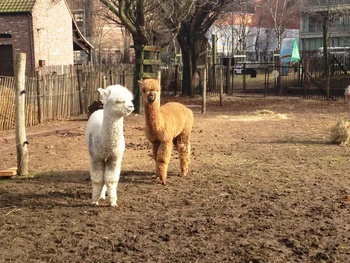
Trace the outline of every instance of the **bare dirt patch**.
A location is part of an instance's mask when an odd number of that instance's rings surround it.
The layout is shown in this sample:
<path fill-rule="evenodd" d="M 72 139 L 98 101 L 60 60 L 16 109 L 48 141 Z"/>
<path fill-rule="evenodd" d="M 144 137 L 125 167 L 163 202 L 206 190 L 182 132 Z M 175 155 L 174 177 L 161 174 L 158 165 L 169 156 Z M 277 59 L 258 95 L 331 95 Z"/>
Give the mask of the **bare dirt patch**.
<path fill-rule="evenodd" d="M 132 115 L 125 119 L 125 132 L 127 147 L 124 157 L 122 174 L 118 189 L 118 207 L 114 209 L 104 203 L 99 207 L 91 207 L 91 188 L 88 171 L 88 155 L 84 140 L 85 116 L 73 119 L 28 128 L 28 133 L 37 134 L 30 139 L 29 150 L 31 176 L 26 178 L 15 177 L 9 180 L 0 180 L 0 262 L 279 262 L 348 262 L 350 257 L 350 154 L 349 147 L 331 144 L 329 140 L 331 127 L 338 121 L 347 117 L 347 110 L 345 101 L 315 101 L 296 98 L 248 96 L 225 98 L 223 107 L 218 106 L 218 99 L 212 98 L 208 99 L 207 115 L 200 115 L 200 99 L 175 98 L 192 107 L 195 114 L 195 124 L 192 137 L 192 150 L 190 172 L 188 177 L 180 178 L 179 161 L 175 152 L 172 157 L 169 169 L 167 186 L 160 185 L 155 178 L 150 146 L 143 133 L 144 115 Z M 11 138 L 13 131 L 0 132 L 0 170 L 16 165 L 15 147 Z M 48 130 L 57 130 L 52 134 L 44 134 Z"/>

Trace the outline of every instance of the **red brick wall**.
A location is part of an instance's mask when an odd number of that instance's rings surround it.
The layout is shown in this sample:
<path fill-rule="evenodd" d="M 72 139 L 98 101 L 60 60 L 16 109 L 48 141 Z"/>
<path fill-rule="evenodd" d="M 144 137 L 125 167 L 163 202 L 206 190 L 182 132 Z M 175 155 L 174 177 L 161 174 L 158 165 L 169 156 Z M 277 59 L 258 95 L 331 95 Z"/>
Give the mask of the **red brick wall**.
<path fill-rule="evenodd" d="M 26 70 L 26 75 L 33 75 L 39 66 L 39 60 L 45 60 L 45 65 L 70 65 L 74 64 L 73 46 L 72 18 L 66 5 L 64 0 L 51 1 L 45 0 L 37 0 L 37 1 L 31 13 L 18 13 L 0 14 L 0 34 L 11 34 L 12 38 L 0 38 L 0 45 L 13 45 L 13 60 L 15 65 L 16 54 L 25 52 L 27 57 Z"/>
<path fill-rule="evenodd" d="M 12 45 L 13 49 L 13 61 L 15 67 L 16 56 L 20 53 L 26 53 L 26 74 L 30 75 L 33 69 L 33 58 L 31 48 L 32 39 L 31 22 L 31 16 L 29 13 L 25 14 L 17 13 L 19 14 L 0 14 L 0 34 L 9 34 L 13 37 L 9 38 L 0 38 L 0 45 Z"/>

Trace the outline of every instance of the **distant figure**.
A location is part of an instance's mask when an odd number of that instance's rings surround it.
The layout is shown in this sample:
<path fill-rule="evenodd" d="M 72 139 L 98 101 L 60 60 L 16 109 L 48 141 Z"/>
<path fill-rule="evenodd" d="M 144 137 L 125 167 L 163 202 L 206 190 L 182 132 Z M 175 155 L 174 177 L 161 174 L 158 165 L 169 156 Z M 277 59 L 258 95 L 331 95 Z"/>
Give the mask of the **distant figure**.
<path fill-rule="evenodd" d="M 97 100 L 99 101 L 93 101 L 93 103 L 88 107 L 88 111 L 87 115 L 88 119 L 90 118 L 91 114 L 100 109 L 103 109 L 103 104 L 102 100 Z"/>

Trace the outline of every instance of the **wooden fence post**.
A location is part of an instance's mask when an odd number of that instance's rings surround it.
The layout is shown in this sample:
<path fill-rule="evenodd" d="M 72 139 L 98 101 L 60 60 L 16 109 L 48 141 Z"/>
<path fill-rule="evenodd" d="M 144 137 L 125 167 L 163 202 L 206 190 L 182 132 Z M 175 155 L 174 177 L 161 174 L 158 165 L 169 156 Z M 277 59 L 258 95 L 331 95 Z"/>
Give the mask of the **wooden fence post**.
<path fill-rule="evenodd" d="M 209 86 L 210 84 L 210 90 L 215 90 L 216 86 L 216 77 L 217 71 L 216 73 L 217 57 L 217 46 L 216 44 L 217 38 L 215 34 L 212 34 L 212 71 L 211 80 Z"/>
<path fill-rule="evenodd" d="M 282 92 L 282 72 L 283 74 L 282 66 L 282 62 L 281 58 L 278 58 L 277 63 L 277 69 L 279 72 L 279 74 L 277 78 L 277 90 L 278 88 L 280 95 Z"/>
<path fill-rule="evenodd" d="M 243 90 L 246 90 L 246 85 L 247 87 L 246 82 L 246 63 L 243 63 L 243 72 L 242 70 L 243 76 Z"/>
<path fill-rule="evenodd" d="M 207 65 L 204 65 L 203 69 L 202 70 L 203 74 L 201 74 L 202 76 L 202 108 L 201 112 L 202 114 L 206 114 L 206 98 L 207 82 Z"/>
<path fill-rule="evenodd" d="M 307 91 L 309 87 L 310 83 L 310 76 L 308 75 L 309 71 L 310 61 L 309 59 L 305 59 L 303 65 L 303 98 L 306 98 L 307 96 Z"/>
<path fill-rule="evenodd" d="M 222 82 L 223 78 L 223 68 L 224 67 L 220 66 L 219 71 L 219 75 L 220 87 L 220 91 L 219 95 L 220 99 L 220 106 L 223 106 L 223 80 Z"/>
<path fill-rule="evenodd" d="M 102 87 L 104 90 L 107 86 L 107 78 L 103 73 L 102 78 Z"/>
<path fill-rule="evenodd" d="M 43 107 L 43 102 L 42 85 L 42 73 L 40 69 L 38 70 L 37 71 L 37 95 L 38 113 L 38 120 L 40 124 L 43 123 L 43 113 L 42 109 Z"/>
<path fill-rule="evenodd" d="M 227 67 L 226 74 L 226 95 L 230 95 L 231 94 L 230 90 L 231 91 L 232 82 L 231 81 L 231 58 L 229 58 L 228 57 L 227 62 L 226 69 Z"/>
<path fill-rule="evenodd" d="M 86 104 L 83 101 L 85 100 L 84 96 L 82 94 L 83 91 L 82 86 L 82 69 L 78 68 L 76 72 L 77 76 L 78 88 L 78 94 L 79 100 L 80 114 L 82 114 L 86 113 L 86 110 L 84 106 Z"/>
<path fill-rule="evenodd" d="M 15 81 L 16 96 L 15 96 L 16 130 L 16 138 L 17 160 L 17 171 L 18 175 L 28 175 L 28 152 L 27 145 L 28 143 L 26 139 L 25 124 L 25 77 L 26 57 L 26 53 L 20 53 L 16 58 Z"/>

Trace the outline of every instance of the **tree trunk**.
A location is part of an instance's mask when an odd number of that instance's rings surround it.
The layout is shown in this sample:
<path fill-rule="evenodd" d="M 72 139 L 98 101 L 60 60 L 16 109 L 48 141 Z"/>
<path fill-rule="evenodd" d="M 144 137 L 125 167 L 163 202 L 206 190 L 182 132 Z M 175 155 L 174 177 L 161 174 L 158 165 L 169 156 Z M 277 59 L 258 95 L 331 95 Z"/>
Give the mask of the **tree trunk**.
<path fill-rule="evenodd" d="M 192 72 L 191 51 L 189 50 L 183 50 L 181 47 L 182 51 L 183 68 L 182 81 L 182 94 L 184 95 L 188 95 L 188 96 L 192 95 L 191 83 L 193 71 Z"/>
<path fill-rule="evenodd" d="M 179 43 L 182 55 L 182 62 L 183 66 L 182 73 L 182 94 L 185 95 L 192 95 L 191 83 L 193 71 L 192 73 L 192 66 L 191 51 L 187 34 L 188 33 L 183 30 L 178 34 L 177 38 L 178 42 Z"/>
<path fill-rule="evenodd" d="M 191 88 L 191 84 L 192 76 L 197 70 L 197 65 L 203 65 L 206 63 L 206 59 L 207 53 L 206 53 L 208 46 L 208 39 L 204 36 L 196 37 L 193 33 L 192 35 L 188 32 L 179 32 L 177 39 L 181 49 L 182 54 L 183 70 L 182 93 L 185 95 L 193 95 L 193 92 Z M 202 76 L 199 77 L 202 78 Z"/>
<path fill-rule="evenodd" d="M 142 109 L 141 106 L 142 101 L 141 97 L 140 88 L 139 90 L 138 80 L 141 80 L 143 72 L 143 67 L 141 62 L 142 56 L 142 51 L 141 49 L 135 48 L 135 65 L 134 80 L 133 91 L 134 99 L 133 101 L 135 109 L 134 112 L 140 114 Z"/>

